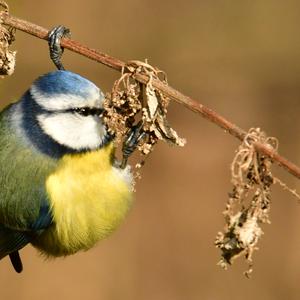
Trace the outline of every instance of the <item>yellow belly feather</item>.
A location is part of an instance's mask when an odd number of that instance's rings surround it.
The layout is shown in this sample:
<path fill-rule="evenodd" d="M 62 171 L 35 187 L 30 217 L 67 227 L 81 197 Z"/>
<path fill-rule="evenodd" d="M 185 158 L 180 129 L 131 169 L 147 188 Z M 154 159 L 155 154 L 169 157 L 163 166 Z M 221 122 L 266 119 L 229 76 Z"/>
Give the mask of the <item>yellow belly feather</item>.
<path fill-rule="evenodd" d="M 112 157 L 114 149 L 112 143 L 104 148 L 99 150 L 82 154 L 68 155 L 63 157 L 56 171 L 48 177 L 46 184 L 46 189 L 50 199 L 54 222 L 53 226 L 46 230 L 34 244 L 38 248 L 45 254 L 55 256 L 60 256 L 72 254 L 80 250 L 86 250 L 92 247 L 98 241 L 106 237 L 117 228 L 126 215 L 131 205 L 132 199 L 132 190 L 129 177 L 127 172 L 116 168 L 112 166 Z"/>

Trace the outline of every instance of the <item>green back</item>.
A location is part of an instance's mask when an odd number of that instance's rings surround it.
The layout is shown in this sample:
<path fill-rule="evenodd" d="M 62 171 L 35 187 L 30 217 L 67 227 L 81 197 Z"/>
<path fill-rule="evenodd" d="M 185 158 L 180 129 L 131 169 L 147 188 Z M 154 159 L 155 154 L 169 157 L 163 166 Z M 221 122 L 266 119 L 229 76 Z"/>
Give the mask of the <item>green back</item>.
<path fill-rule="evenodd" d="M 21 135 L 14 125 L 10 124 L 9 111 L 16 104 L 12 104 L 0 113 L 0 205 L 0 223 L 10 228 L 22 230 L 27 230 L 29 227 L 38 217 L 41 205 L 47 201 L 47 197 L 45 187 L 45 181 L 48 176 L 57 166 L 57 161 L 40 153 L 29 144 Z"/>

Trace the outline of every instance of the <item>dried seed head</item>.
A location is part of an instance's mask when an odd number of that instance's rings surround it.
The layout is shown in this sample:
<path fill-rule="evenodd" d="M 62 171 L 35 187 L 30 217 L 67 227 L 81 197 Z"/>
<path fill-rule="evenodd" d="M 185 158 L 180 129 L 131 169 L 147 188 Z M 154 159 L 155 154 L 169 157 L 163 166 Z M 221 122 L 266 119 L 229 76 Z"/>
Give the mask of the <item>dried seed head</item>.
<path fill-rule="evenodd" d="M 244 254 L 250 268 L 245 273 L 248 277 L 252 271 L 252 257 L 253 253 L 257 248 L 257 243 L 263 233 L 260 224 L 269 223 L 270 197 L 270 188 L 274 181 L 271 171 L 272 162 L 270 158 L 263 155 L 256 151 L 254 146 L 254 142 L 259 142 L 267 145 L 277 151 L 278 143 L 276 139 L 267 137 L 259 128 L 251 129 L 238 149 L 231 166 L 233 189 L 229 194 L 229 199 L 224 212 L 226 224 L 224 233 L 218 233 L 215 244 L 222 252 L 222 257 L 219 263 L 225 269 L 237 257 Z"/>
<path fill-rule="evenodd" d="M 167 85 L 167 82 L 165 73 L 150 65 L 146 62 L 134 61 L 130 61 L 124 68 L 122 75 L 114 84 L 111 94 L 107 95 L 104 104 L 104 119 L 109 131 L 115 135 L 117 143 L 121 143 L 124 138 L 132 127 L 136 124 L 142 121 L 142 129 L 145 134 L 138 147 L 139 152 L 144 155 L 148 155 L 153 149 L 158 140 L 163 140 L 173 145 L 184 146 L 185 140 L 179 137 L 174 129 L 171 128 L 167 120 L 167 108 L 170 100 L 152 85 L 153 80 L 158 80 Z M 146 74 L 150 79 L 147 84 L 143 84 L 134 79 L 137 73 Z"/>
<path fill-rule="evenodd" d="M 8 49 L 12 43 L 15 39 L 15 30 L 11 28 L 7 29 L 0 21 L 0 76 L 8 75 L 12 75 L 14 71 L 15 67 L 16 59 L 16 51 L 12 51 Z M 5 9 L 3 10 L 8 13 L 8 6 L 4 1 L 0 1 L 0 6 Z"/>
<path fill-rule="evenodd" d="M 229 196 L 224 213 L 225 221 L 225 227 L 224 232 L 218 232 L 214 245 L 221 250 L 221 259 L 218 264 L 225 269 L 232 264 L 233 260 L 241 255 L 244 255 L 249 265 L 248 270 L 244 273 L 248 277 L 252 274 L 252 258 L 253 252 L 258 249 L 257 244 L 263 233 L 261 226 L 263 224 L 270 223 L 269 215 L 271 200 L 271 185 L 277 182 L 300 200 L 300 196 L 288 187 L 271 173 L 272 159 L 258 152 L 255 148 L 254 142 L 258 142 L 277 152 L 278 144 L 277 138 L 267 137 L 265 133 L 258 128 L 250 129 L 243 142 L 239 147 L 234 158 L 231 166 L 231 170 L 233 189 L 228 195 Z"/>

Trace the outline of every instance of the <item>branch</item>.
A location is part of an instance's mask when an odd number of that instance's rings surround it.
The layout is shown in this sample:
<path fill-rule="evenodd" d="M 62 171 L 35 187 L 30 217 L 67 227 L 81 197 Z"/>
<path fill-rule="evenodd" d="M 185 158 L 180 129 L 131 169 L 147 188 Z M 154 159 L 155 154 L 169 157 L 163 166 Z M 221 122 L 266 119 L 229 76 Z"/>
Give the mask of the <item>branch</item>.
<path fill-rule="evenodd" d="M 199 114 L 206 119 L 217 125 L 233 136 L 243 141 L 247 133 L 245 131 L 216 112 L 206 107 L 197 101 L 181 93 L 175 89 L 157 80 L 153 80 L 152 85 L 164 94 L 194 112 Z M 63 38 L 61 44 L 63 47 L 107 66 L 120 72 L 126 64 L 122 61 L 99 51 L 87 47 L 74 40 L 67 38 Z M 3 24 L 17 29 L 32 35 L 41 39 L 48 40 L 48 30 L 44 28 L 29 22 L 10 15 L 5 11 L 1 11 L 0 14 L 0 18 Z M 291 174 L 300 179 L 300 168 L 277 153 L 274 149 L 267 145 L 255 141 L 254 145 L 257 151 L 269 157 L 279 165 L 287 170 Z M 135 75 L 135 79 L 145 84 L 149 81 L 149 76 L 139 73 Z"/>

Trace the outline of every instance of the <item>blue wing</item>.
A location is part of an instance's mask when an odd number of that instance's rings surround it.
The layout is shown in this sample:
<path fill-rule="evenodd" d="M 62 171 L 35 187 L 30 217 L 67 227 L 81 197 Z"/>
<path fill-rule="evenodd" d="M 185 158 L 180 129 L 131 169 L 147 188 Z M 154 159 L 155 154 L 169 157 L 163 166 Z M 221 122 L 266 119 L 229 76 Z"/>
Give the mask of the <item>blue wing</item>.
<path fill-rule="evenodd" d="M 30 237 L 25 234 L 27 233 L 23 232 L 15 231 L 15 230 L 7 228 L 4 226 L 0 224 L 0 259 L 13 252 L 18 250 L 22 248 L 30 242 Z"/>
<path fill-rule="evenodd" d="M 0 224 L 0 259 L 8 255 L 9 255 L 12 264 L 16 272 L 20 273 L 23 268 L 21 259 L 18 252 L 21 249 L 36 238 L 42 232 L 52 224 L 52 216 L 51 211 L 49 206 L 45 201 L 40 208 L 40 212 L 38 218 L 30 225 L 26 231 L 21 231 L 9 228 L 2 224 Z"/>
<path fill-rule="evenodd" d="M 30 241 L 30 238 L 23 233 L 6 228 L 2 225 L 0 225 L 0 259 L 1 259 L 6 256 L 9 255 L 12 264 L 16 272 L 20 273 L 22 270 L 22 264 L 18 251 L 20 249 L 27 245 Z"/>
<path fill-rule="evenodd" d="M 21 269 L 21 261 L 17 251 L 33 241 L 53 222 L 45 188 L 45 183 L 47 178 L 55 169 L 57 165 L 57 160 L 39 153 L 31 144 L 29 138 L 20 134 L 20 121 L 23 117 L 21 104 L 13 104 L 0 112 L 0 138 L 1 142 L 0 149 L 0 235 L 0 259 L 9 255 L 16 271 Z"/>

